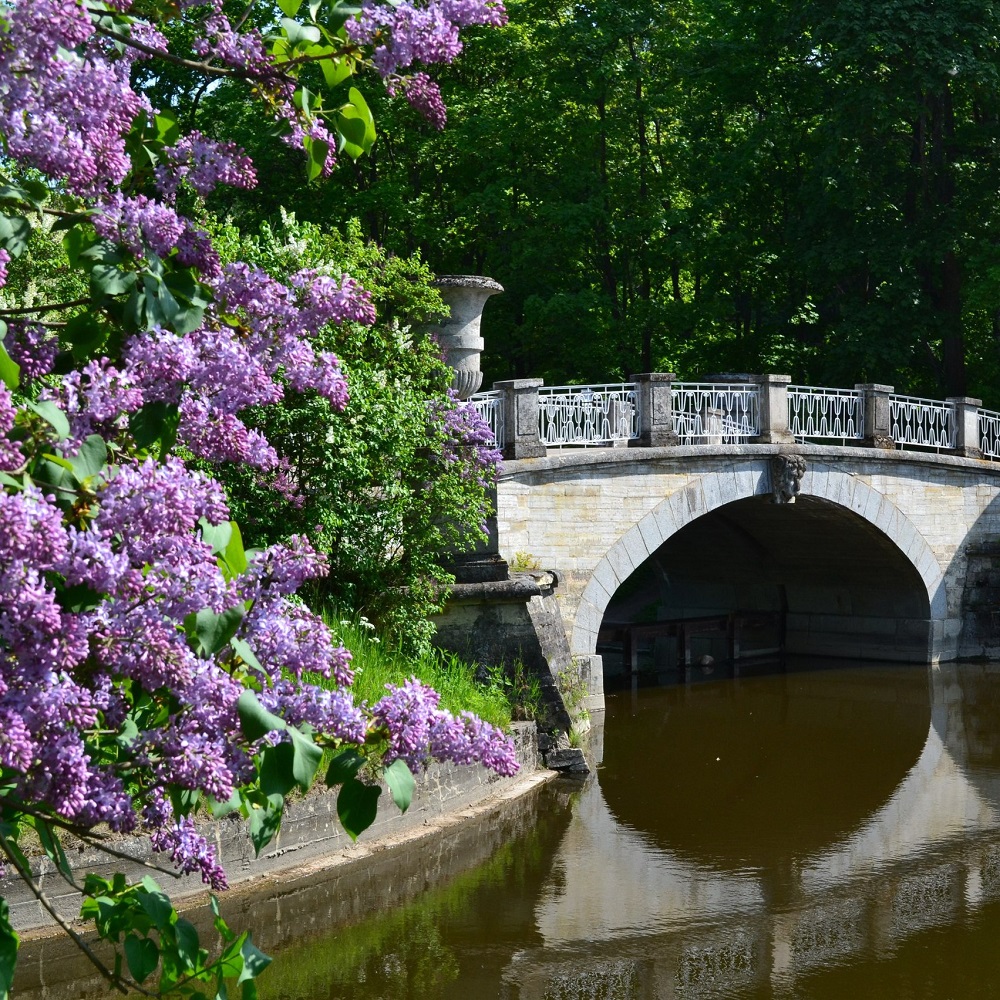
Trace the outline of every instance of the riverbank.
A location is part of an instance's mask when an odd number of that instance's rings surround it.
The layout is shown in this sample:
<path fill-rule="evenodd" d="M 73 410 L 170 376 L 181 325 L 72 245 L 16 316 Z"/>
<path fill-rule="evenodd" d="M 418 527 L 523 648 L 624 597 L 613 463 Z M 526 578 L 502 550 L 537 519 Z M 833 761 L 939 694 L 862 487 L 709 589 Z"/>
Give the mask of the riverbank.
<path fill-rule="evenodd" d="M 362 836 L 361 841 L 326 857 L 242 881 L 218 897 L 222 913 L 233 928 L 250 931 L 256 945 L 271 955 L 372 914 L 396 908 L 488 861 L 499 849 L 534 830 L 540 796 L 550 796 L 554 788 L 560 801 L 575 793 L 580 783 L 561 781 L 557 773 L 540 768 L 494 784 L 481 800 L 401 832 Z M 47 928 L 29 932 L 22 946 L 12 994 L 20 1000 L 65 1000 L 114 996 L 94 968 L 66 936 Z M 204 892 L 187 897 L 180 908 L 197 929 L 208 947 L 214 939 L 211 912 Z"/>
<path fill-rule="evenodd" d="M 213 844 L 230 880 L 230 895 L 245 889 L 253 890 L 269 881 L 284 880 L 292 873 L 316 871 L 366 857 L 372 853 L 438 831 L 529 790 L 551 772 L 541 770 L 535 723 L 514 723 L 512 729 L 520 771 L 513 778 L 503 778 L 479 766 L 433 765 L 418 777 L 414 800 L 406 813 L 400 813 L 385 794 L 376 821 L 356 844 L 352 842 L 341 826 L 336 815 L 336 792 L 324 789 L 288 803 L 279 836 L 256 858 L 244 821 L 237 815 L 198 827 Z M 112 858 L 91 848 L 67 852 L 75 875 L 93 872 L 108 876 L 120 871 L 133 881 L 151 873 L 145 863 L 162 861 L 150 848 L 148 838 L 131 837 L 114 843 L 115 849 L 133 859 Z M 22 882 L 7 878 L 0 886 L 10 909 L 11 921 L 25 942 L 65 936 Z M 79 913 L 81 895 L 68 887 L 48 859 L 41 856 L 32 867 L 41 890 L 63 919 L 74 922 Z M 204 886 L 195 874 L 172 880 L 155 872 L 179 909 L 194 906 L 207 898 Z"/>

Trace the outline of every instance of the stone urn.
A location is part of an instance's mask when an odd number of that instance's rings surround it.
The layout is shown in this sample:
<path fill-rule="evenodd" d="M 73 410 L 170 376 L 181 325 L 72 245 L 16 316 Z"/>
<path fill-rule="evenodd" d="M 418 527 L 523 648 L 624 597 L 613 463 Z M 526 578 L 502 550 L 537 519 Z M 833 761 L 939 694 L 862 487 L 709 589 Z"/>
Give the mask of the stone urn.
<path fill-rule="evenodd" d="M 482 311 L 489 296 L 505 291 L 502 286 L 491 278 L 472 275 L 442 275 L 433 283 L 450 309 L 450 317 L 431 329 L 438 339 L 443 351 L 445 360 L 455 371 L 452 387 L 464 401 L 480 389 L 483 377 L 480 367 L 480 357 L 484 344 L 480 331 Z"/>

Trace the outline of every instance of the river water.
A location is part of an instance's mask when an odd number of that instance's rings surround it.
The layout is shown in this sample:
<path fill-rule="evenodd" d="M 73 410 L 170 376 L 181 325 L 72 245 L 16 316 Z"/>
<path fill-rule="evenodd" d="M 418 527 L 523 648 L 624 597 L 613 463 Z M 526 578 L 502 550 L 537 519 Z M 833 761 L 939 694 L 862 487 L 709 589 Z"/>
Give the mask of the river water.
<path fill-rule="evenodd" d="M 692 684 L 608 695 L 605 723 L 592 748 L 598 769 L 587 782 L 553 781 L 501 812 L 417 848 L 380 855 L 354 870 L 288 888 L 272 900 L 241 899 L 229 915 L 277 959 L 259 983 L 263 1000 L 486 998 L 561 1000 L 580 998 L 746 998 L 942 1000 L 997 997 L 1000 985 L 1000 664 L 962 664 L 930 668 L 858 664 L 816 669 L 814 664 L 732 678 L 708 673 Z"/>

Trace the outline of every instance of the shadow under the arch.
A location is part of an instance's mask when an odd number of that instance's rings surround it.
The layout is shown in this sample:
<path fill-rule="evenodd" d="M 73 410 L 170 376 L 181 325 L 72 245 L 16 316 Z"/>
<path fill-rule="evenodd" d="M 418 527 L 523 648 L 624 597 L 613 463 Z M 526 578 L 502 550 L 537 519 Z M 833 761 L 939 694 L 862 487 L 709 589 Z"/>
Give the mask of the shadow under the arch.
<path fill-rule="evenodd" d="M 932 599 L 924 579 L 900 548 L 879 527 L 850 509 L 822 498 L 802 494 L 794 504 L 774 504 L 768 494 L 741 499 L 706 512 L 677 530 L 621 585 L 606 607 L 596 650 L 603 655 L 605 683 L 612 688 L 635 667 L 651 682 L 667 682 L 681 661 L 723 660 L 732 652 L 731 636 L 720 630 L 680 638 L 655 625 L 730 615 L 742 630 L 737 647 L 741 656 L 765 652 L 927 663 L 933 642 Z M 629 654 L 625 640 L 634 634 L 640 647 Z"/>

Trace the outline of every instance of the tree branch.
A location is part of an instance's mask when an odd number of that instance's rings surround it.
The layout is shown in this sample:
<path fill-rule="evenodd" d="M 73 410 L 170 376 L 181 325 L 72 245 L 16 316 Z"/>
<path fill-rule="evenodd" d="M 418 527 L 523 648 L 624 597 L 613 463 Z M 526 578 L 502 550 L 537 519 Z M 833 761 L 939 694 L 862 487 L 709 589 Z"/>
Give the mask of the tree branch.
<path fill-rule="evenodd" d="M 82 937 L 60 916 L 35 883 L 29 872 L 25 872 L 7 844 L 5 838 L 0 838 L 0 848 L 4 855 L 42 907 L 57 924 L 72 940 L 110 985 L 123 994 L 127 994 L 129 989 L 133 988 L 147 996 L 156 996 L 136 984 L 117 976 L 105 965 Z"/>

